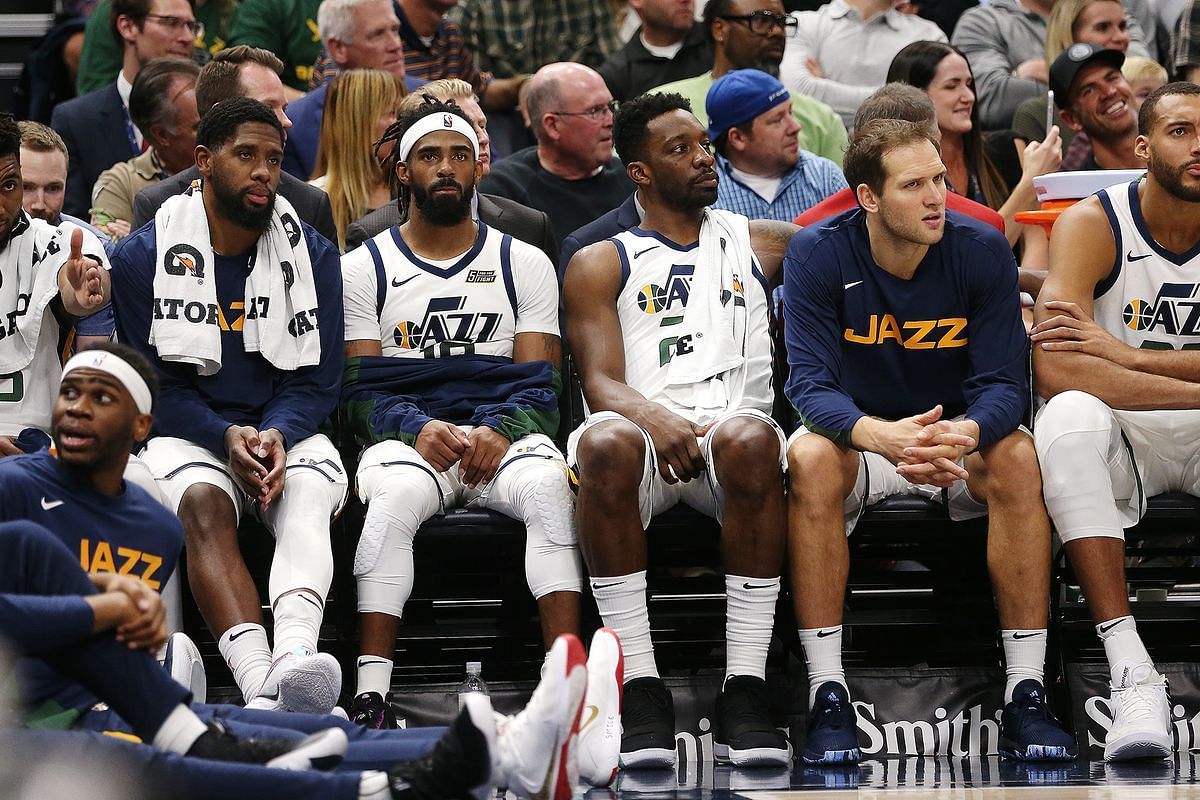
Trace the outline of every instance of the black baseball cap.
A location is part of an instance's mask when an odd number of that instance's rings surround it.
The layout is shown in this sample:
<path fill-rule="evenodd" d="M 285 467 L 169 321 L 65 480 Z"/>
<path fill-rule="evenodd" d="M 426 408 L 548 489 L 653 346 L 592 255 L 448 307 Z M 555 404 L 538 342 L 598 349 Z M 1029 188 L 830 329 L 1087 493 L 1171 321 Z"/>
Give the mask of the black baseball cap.
<path fill-rule="evenodd" d="M 1122 52 L 1086 43 L 1074 43 L 1054 60 L 1049 70 L 1049 88 L 1054 92 L 1055 104 L 1061 109 L 1068 107 L 1068 101 L 1073 82 L 1079 71 L 1091 63 L 1102 63 L 1120 69 L 1126 57 Z"/>

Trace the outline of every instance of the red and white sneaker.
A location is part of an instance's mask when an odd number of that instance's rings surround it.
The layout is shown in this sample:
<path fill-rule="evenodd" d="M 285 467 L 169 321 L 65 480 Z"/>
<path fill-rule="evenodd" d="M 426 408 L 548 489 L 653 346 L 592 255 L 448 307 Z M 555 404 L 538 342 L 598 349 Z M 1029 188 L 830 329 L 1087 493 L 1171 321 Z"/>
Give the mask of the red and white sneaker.
<path fill-rule="evenodd" d="M 557 638 L 549 653 L 541 680 L 525 708 L 512 718 L 498 717 L 497 724 L 499 762 L 494 770 L 497 783 L 510 789 L 520 797 L 536 800 L 570 800 L 579 776 L 576 747 L 587 682 L 584 648 L 577 636 L 565 634 Z"/>
<path fill-rule="evenodd" d="M 617 775 L 621 741 L 621 702 L 623 678 L 623 654 L 618 636 L 611 628 L 603 627 L 596 631 L 593 637 L 587 663 L 587 689 L 579 734 L 578 757 L 580 777 L 593 787 L 607 787 L 613 783 Z"/>

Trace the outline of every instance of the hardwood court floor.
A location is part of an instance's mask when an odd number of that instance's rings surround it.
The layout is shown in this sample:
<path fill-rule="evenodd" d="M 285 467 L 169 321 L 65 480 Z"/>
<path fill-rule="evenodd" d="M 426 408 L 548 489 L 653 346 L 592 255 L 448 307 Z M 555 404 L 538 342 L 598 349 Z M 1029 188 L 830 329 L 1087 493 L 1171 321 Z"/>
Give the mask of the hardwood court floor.
<path fill-rule="evenodd" d="M 677 770 L 622 772 L 614 791 L 591 790 L 585 800 L 852 800 L 1075 800 L 1200 800 L 1200 752 L 1178 754 L 1172 761 L 1113 764 L 1083 759 L 1068 765 L 1028 765 L 1002 761 L 995 757 L 981 759 L 917 758 L 868 761 L 851 770 L 818 770 L 798 765 L 789 770 L 738 770 L 710 764 L 681 764 Z"/>

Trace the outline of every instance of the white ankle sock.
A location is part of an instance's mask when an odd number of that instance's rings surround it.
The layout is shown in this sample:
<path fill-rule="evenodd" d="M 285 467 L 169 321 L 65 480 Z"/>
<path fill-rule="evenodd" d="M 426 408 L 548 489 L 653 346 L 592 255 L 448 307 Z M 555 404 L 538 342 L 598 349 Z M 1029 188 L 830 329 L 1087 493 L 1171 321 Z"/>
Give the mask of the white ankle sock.
<path fill-rule="evenodd" d="M 392 796 L 389 785 L 388 777 L 386 773 L 378 771 L 364 771 L 361 775 L 358 796 L 358 800 L 391 800 Z"/>
<path fill-rule="evenodd" d="M 1112 684 L 1119 687 L 1128 685 L 1128 676 L 1132 674 L 1134 666 L 1153 663 L 1137 631 L 1133 616 L 1126 615 L 1099 623 L 1094 627 L 1104 647 L 1110 670 Z"/>
<path fill-rule="evenodd" d="M 365 692 L 376 692 L 383 698 L 390 690 L 393 666 L 393 661 L 376 655 L 365 654 L 358 657 L 357 662 L 357 683 L 356 694 L 361 694 Z"/>
<path fill-rule="evenodd" d="M 624 679 L 626 683 L 636 678 L 660 676 L 655 663 L 648 618 L 646 573 L 645 570 L 621 576 L 595 577 L 591 578 L 591 587 L 601 617 L 605 625 L 616 631 L 621 642 L 624 658 Z"/>
<path fill-rule="evenodd" d="M 160 750 L 185 755 L 200 736 L 207 731 L 207 727 L 189 707 L 179 704 L 167 717 L 154 735 L 152 745 Z"/>
<path fill-rule="evenodd" d="M 254 623 L 241 623 L 228 629 L 218 640 L 218 649 L 233 673 L 234 678 L 245 699 L 249 701 L 257 695 L 270 668 L 272 661 L 271 652 L 265 630 L 262 625 Z"/>
<path fill-rule="evenodd" d="M 302 590 L 283 596 L 277 600 L 273 609 L 274 619 L 274 643 L 273 658 L 302 649 L 315 653 L 318 649 L 317 645 L 320 626 L 324 611 L 324 602 L 311 591 Z"/>
<path fill-rule="evenodd" d="M 848 693 L 848 686 L 842 662 L 842 625 L 833 627 L 798 630 L 799 637 L 804 650 L 809 680 L 809 709 L 813 706 L 819 687 L 825 682 L 834 681 L 846 687 Z"/>
<path fill-rule="evenodd" d="M 1047 629 L 1004 629 L 1001 633 L 1006 672 L 1006 684 L 1004 694 L 1004 704 L 1011 702 L 1016 685 L 1025 679 L 1034 679 L 1044 684 L 1044 666 L 1047 641 Z"/>
<path fill-rule="evenodd" d="M 726 645 L 727 657 L 726 676 L 747 675 L 765 679 L 765 664 L 770 643 L 775 609 L 780 587 L 780 578 L 760 578 L 726 575 L 727 612 L 726 627 Z"/>

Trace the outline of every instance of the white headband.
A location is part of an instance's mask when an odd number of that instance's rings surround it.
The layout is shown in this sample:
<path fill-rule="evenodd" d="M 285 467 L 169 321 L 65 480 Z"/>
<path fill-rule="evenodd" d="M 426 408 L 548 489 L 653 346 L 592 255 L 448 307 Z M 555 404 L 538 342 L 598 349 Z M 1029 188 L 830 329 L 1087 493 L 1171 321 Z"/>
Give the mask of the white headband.
<path fill-rule="evenodd" d="M 406 161 L 410 151 L 415 145 L 419 139 L 430 133 L 440 130 L 451 130 L 461 134 L 467 138 L 471 145 L 474 155 L 478 158 L 479 146 L 477 135 L 471 125 L 461 116 L 451 113 L 432 113 L 420 119 L 406 131 L 399 142 L 398 161 Z"/>
<path fill-rule="evenodd" d="M 117 355 L 107 351 L 94 349 L 81 352 L 72 357 L 64 366 L 62 374 L 64 379 L 73 370 L 85 368 L 107 373 L 115 378 L 125 387 L 132 397 L 140 413 L 150 415 L 152 406 L 150 389 L 145 381 L 129 363 Z"/>

